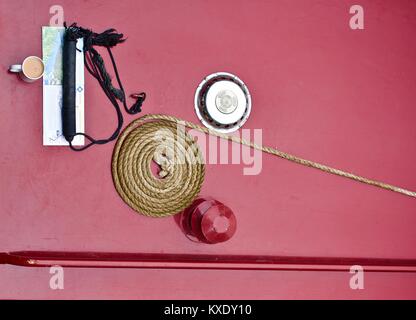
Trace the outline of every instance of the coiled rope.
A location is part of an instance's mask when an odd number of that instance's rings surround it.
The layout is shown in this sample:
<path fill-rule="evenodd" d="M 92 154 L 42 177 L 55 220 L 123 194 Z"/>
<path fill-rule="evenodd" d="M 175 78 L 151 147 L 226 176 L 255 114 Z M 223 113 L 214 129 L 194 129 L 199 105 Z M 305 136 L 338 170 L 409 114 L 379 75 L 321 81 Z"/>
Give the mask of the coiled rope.
<path fill-rule="evenodd" d="M 112 173 L 115 186 L 122 199 L 132 208 L 142 214 L 153 217 L 160 217 L 172 215 L 180 212 L 190 205 L 199 193 L 204 179 L 205 171 L 204 161 L 199 147 L 194 138 L 184 130 L 179 129 L 186 127 L 192 129 L 253 148 L 305 166 L 315 168 L 325 172 L 351 179 L 363 183 L 416 198 L 416 192 L 411 191 L 379 181 L 373 180 L 292 155 L 270 147 L 261 146 L 249 141 L 210 130 L 206 128 L 172 116 L 157 114 L 149 114 L 135 120 L 123 131 L 117 142 L 113 153 L 112 164 Z M 160 166 L 159 178 L 154 175 L 151 168 L 152 160 Z"/>

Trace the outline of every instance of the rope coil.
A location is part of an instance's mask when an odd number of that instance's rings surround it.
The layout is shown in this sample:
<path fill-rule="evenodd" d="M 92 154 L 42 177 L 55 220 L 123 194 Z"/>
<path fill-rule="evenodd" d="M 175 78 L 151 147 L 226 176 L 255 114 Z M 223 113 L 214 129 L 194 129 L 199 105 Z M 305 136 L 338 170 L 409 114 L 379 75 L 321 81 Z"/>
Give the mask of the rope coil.
<path fill-rule="evenodd" d="M 340 176 L 412 197 L 416 197 L 416 193 L 390 184 L 370 179 L 292 155 L 270 147 L 261 146 L 249 141 L 210 130 L 206 128 L 172 116 L 157 114 L 149 114 L 135 120 L 122 132 L 115 147 L 112 160 L 112 173 L 115 186 L 122 199 L 131 207 L 139 213 L 153 217 L 160 217 L 172 215 L 180 212 L 190 205 L 199 193 L 205 176 L 205 168 L 204 161 L 199 147 L 192 136 L 186 132 L 184 127 L 192 129 L 256 149 L 302 165 Z M 151 168 L 152 160 L 161 166 L 160 179 L 153 175 Z M 182 126 L 183 130 L 177 129 Z"/>
<path fill-rule="evenodd" d="M 113 155 L 112 166 L 113 180 L 119 194 L 128 205 L 139 213 L 153 217 L 162 217 L 178 213 L 190 205 L 199 193 L 205 176 L 205 169 L 203 158 L 199 147 L 192 137 L 184 130 L 177 130 L 177 122 L 158 119 L 158 121 L 146 122 L 152 117 L 144 116 L 132 122 L 122 133 L 116 144 Z M 154 175 L 151 168 L 152 160 L 160 166 L 159 178 Z"/>

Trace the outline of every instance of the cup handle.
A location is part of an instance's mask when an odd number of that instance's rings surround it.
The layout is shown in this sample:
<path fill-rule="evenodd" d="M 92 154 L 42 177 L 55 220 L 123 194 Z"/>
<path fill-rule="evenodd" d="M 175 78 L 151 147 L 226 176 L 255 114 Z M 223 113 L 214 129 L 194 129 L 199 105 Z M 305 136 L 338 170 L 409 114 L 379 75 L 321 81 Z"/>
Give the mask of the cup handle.
<path fill-rule="evenodd" d="M 21 65 L 15 64 L 17 65 L 11 65 L 9 68 L 9 72 L 18 73 L 22 71 L 22 65 Z"/>

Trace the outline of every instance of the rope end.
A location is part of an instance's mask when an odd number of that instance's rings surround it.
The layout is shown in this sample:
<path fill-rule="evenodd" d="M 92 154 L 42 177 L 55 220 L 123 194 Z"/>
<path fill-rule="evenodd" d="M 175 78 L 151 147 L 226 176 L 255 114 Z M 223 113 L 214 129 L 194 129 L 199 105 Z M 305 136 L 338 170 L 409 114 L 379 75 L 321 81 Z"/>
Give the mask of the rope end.
<path fill-rule="evenodd" d="M 142 105 L 146 98 L 146 93 L 144 92 L 142 92 L 138 94 L 132 94 L 129 96 L 137 100 L 136 101 L 129 110 L 129 113 L 134 114 L 141 112 L 141 109 Z"/>

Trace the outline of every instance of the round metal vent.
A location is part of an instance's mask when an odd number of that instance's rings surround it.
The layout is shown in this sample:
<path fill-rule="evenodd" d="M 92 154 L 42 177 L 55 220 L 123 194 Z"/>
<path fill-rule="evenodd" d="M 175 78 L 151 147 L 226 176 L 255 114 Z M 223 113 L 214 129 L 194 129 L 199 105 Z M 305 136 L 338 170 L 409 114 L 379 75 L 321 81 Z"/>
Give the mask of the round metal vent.
<path fill-rule="evenodd" d="M 221 132 L 226 133 L 232 132 L 238 130 L 247 120 L 251 111 L 251 96 L 244 82 L 236 76 L 232 74 L 224 72 L 218 72 L 208 76 L 201 82 L 196 91 L 194 104 L 196 113 L 201 122 L 208 128 Z"/>

